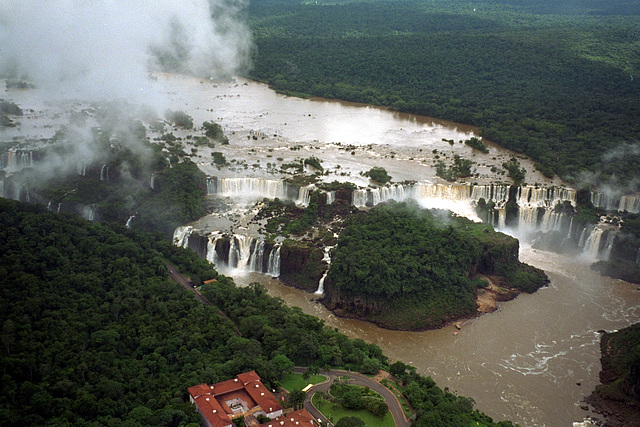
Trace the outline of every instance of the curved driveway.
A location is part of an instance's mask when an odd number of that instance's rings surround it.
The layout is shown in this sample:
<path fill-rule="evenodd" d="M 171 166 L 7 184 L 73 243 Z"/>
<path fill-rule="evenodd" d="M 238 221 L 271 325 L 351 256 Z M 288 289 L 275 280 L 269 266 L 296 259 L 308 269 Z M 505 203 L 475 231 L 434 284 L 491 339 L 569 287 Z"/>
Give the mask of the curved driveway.
<path fill-rule="evenodd" d="M 323 391 L 328 393 L 331 385 L 336 378 L 343 376 L 347 376 L 351 379 L 347 382 L 352 385 L 365 386 L 378 393 L 385 399 L 397 427 L 409 427 L 411 423 L 405 416 L 400 403 L 394 394 L 382 384 L 367 376 L 353 372 L 341 370 L 331 370 L 327 371 L 323 371 L 322 374 L 328 376 L 329 380 L 315 385 L 308 393 L 304 404 L 304 408 L 311 413 L 314 418 L 329 421 L 311 404 L 311 399 L 316 391 Z M 307 368 L 301 367 L 295 367 L 294 372 L 300 374 L 305 372 Z"/>

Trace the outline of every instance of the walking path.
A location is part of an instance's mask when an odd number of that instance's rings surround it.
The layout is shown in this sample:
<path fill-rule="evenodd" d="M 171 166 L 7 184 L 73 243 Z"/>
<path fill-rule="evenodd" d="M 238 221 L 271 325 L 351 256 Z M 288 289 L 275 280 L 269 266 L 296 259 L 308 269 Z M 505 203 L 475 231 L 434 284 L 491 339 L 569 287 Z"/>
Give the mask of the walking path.
<path fill-rule="evenodd" d="M 334 380 L 340 377 L 348 376 L 350 378 L 348 384 L 368 387 L 381 395 L 385 400 L 393 417 L 396 427 L 409 427 L 412 422 L 405 417 L 404 412 L 400 403 L 396 397 L 389 389 L 379 382 L 387 376 L 380 373 L 373 378 L 358 373 L 342 370 L 333 369 L 322 373 L 329 378 L 325 381 L 315 385 L 308 393 L 304 404 L 304 408 L 311 413 L 313 417 L 324 421 L 328 421 L 320 411 L 313 406 L 311 400 L 316 391 L 321 391 L 328 393 L 331 386 Z M 294 367 L 294 373 L 301 374 L 305 372 L 307 368 L 303 367 Z"/>

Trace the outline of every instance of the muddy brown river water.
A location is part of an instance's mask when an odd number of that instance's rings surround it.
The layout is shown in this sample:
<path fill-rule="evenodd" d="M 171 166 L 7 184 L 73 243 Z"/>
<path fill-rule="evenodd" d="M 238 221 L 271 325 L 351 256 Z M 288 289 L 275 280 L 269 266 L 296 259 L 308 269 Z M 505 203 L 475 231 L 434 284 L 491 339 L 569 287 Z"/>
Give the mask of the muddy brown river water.
<path fill-rule="evenodd" d="M 522 260 L 545 270 L 551 279 L 550 285 L 531 295 L 523 294 L 512 301 L 499 303 L 499 310 L 465 322 L 459 334 L 453 336 L 454 326 L 423 332 L 388 331 L 367 322 L 336 317 L 314 299 L 318 296 L 282 285 L 279 281 L 258 274 L 236 275 L 236 281 L 244 285 L 257 280 L 266 286 L 270 294 L 281 298 L 289 305 L 301 307 L 305 312 L 319 317 L 349 336 L 377 344 L 393 360 L 401 360 L 416 367 L 420 373 L 433 377 L 439 385 L 474 399 L 479 409 L 498 420 L 508 419 L 526 426 L 569 426 L 593 413 L 581 409 L 582 401 L 599 383 L 600 358 L 598 329 L 613 331 L 640 320 L 640 294 L 635 285 L 602 277 L 589 269 L 588 265 L 579 260 L 547 252 L 535 250 L 525 245 L 520 254 Z"/>

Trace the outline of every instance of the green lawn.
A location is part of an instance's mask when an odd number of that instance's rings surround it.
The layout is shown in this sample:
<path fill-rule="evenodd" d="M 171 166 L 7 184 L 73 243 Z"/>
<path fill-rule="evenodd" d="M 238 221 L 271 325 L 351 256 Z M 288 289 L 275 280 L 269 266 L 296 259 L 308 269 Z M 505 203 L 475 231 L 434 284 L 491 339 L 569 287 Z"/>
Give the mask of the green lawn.
<path fill-rule="evenodd" d="M 311 375 L 306 381 L 302 376 L 302 374 L 297 374 L 291 373 L 289 374 L 285 374 L 283 378 L 280 383 L 281 387 L 289 391 L 296 389 L 301 390 L 309 384 L 316 384 L 321 382 L 327 379 L 324 375 Z"/>
<path fill-rule="evenodd" d="M 359 418 L 364 421 L 366 426 L 385 427 L 396 427 L 391 414 L 388 410 L 386 414 L 382 419 L 363 409 L 361 410 L 350 410 L 346 409 L 340 405 L 331 403 L 317 396 L 317 393 L 312 400 L 315 407 L 322 412 L 324 416 L 330 420 L 333 424 L 337 423 L 339 419 L 349 416 Z"/>

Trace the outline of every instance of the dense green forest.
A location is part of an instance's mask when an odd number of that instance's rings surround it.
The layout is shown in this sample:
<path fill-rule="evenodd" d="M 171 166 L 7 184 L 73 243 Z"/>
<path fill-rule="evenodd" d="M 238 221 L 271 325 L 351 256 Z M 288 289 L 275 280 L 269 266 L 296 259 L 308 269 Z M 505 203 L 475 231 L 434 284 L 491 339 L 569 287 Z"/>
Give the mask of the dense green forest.
<path fill-rule="evenodd" d="M 267 82 L 278 91 L 303 96 L 317 96 L 363 102 L 480 126 L 483 137 L 532 157 L 541 171 L 550 176 L 556 173 L 579 184 L 582 171 L 589 171 L 596 175 L 600 182 L 617 183 L 629 190 L 629 177 L 636 177 L 640 166 L 637 144 L 640 136 L 640 81 L 637 77 L 640 66 L 640 5 L 628 0 L 598 1 L 496 0 L 431 2 L 422 0 L 378 1 L 338 1 L 263 0 L 251 2 L 248 12 L 257 47 L 252 77 Z"/>
<path fill-rule="evenodd" d="M 372 374 L 389 363 L 377 346 L 349 339 L 319 320 L 268 296 L 260 284 L 238 289 L 231 279 L 217 274 L 210 265 L 194 252 L 176 247 L 163 238 L 121 227 L 85 221 L 74 215 L 51 213 L 36 205 L 26 205 L 0 198 L 0 321 L 2 325 L 0 416 L 1 425 L 97 425 L 128 426 L 151 425 L 176 426 L 199 422 L 200 418 L 188 403 L 186 390 L 190 385 L 227 379 L 252 368 L 272 387 L 291 363 L 341 367 Z M 438 388 L 429 378 L 413 377 L 418 418 L 441 420 L 434 425 L 462 425 L 476 420 L 491 426 L 490 418 L 459 402 L 462 398 Z M 196 282 L 216 277 L 217 281 L 200 288 L 214 306 L 200 304 L 193 295 L 168 279 L 165 260 L 169 260 Z"/>
<path fill-rule="evenodd" d="M 474 223 L 466 218 L 456 217 L 448 211 L 424 210 L 415 205 L 403 203 L 391 203 L 377 206 L 370 211 L 349 217 L 339 238 L 325 285 L 328 305 L 366 318 L 386 327 L 397 329 L 421 329 L 438 327 L 455 318 L 471 315 L 476 311 L 475 299 L 478 288 L 486 286 L 486 281 L 476 277 L 479 273 L 504 277 L 509 286 L 529 292 L 533 292 L 548 281 L 544 272 L 518 262 L 518 240 L 494 231 L 490 225 Z"/>

